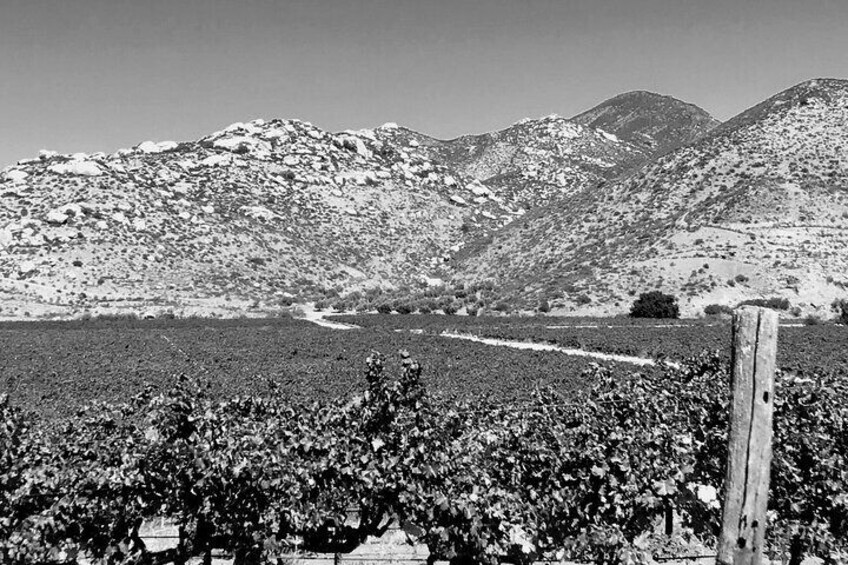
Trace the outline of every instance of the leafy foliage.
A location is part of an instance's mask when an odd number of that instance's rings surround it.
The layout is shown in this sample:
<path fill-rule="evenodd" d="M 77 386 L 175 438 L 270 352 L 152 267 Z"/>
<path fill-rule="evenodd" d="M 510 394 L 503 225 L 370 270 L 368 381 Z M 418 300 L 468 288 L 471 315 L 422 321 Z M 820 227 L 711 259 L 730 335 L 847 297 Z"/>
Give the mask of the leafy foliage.
<path fill-rule="evenodd" d="M 646 293 L 642 293 L 632 305 L 629 316 L 636 318 L 679 318 L 679 308 L 674 296 L 665 294 L 660 291 L 653 291 Z"/>
<path fill-rule="evenodd" d="M 709 304 L 704 309 L 704 315 L 711 316 L 732 315 L 732 308 L 726 305 L 718 304 Z"/>
<path fill-rule="evenodd" d="M 520 564 L 551 557 L 607 563 L 631 563 L 649 560 L 656 523 L 676 514 L 694 534 L 709 542 L 716 531 L 726 452 L 728 388 L 726 364 L 719 357 L 705 354 L 657 374 L 617 375 L 597 365 L 590 370 L 591 388 L 566 396 L 550 388 L 538 388 L 526 405 L 505 405 L 487 396 L 475 402 L 441 398 L 426 392 L 419 364 L 402 351 L 398 377 L 385 373 L 385 358 L 374 352 L 367 361 L 364 392 L 353 397 L 317 401 L 295 400 L 273 389 L 269 394 L 214 400 L 203 380 L 183 378 L 164 393 L 149 388 L 122 405 L 96 404 L 61 423 L 42 422 L 0 399 L 0 486 L 0 558 L 6 564 L 73 563 L 82 554 L 101 563 L 184 561 L 191 556 L 207 557 L 214 546 L 231 551 L 238 563 L 256 563 L 288 551 L 294 545 L 311 551 L 346 552 L 395 523 L 429 547 L 432 557 L 493 565 L 503 559 Z M 843 402 L 848 386 L 838 377 L 803 378 L 779 375 L 769 530 L 772 548 L 789 542 L 794 553 L 837 559 L 846 551 L 848 487 L 848 413 Z M 143 520 L 162 516 L 179 524 L 180 544 L 167 555 L 150 553 L 137 533 Z"/>
<path fill-rule="evenodd" d="M 770 308 L 776 310 L 780 310 L 785 311 L 789 309 L 791 305 L 788 299 L 781 297 L 772 297 L 770 298 L 760 298 L 744 300 L 738 305 L 741 306 L 748 305 L 753 306 Z"/>
<path fill-rule="evenodd" d="M 836 319 L 837 323 L 844 325 L 848 325 L 848 299 L 835 300 L 832 305 L 832 309 L 838 314 Z"/>

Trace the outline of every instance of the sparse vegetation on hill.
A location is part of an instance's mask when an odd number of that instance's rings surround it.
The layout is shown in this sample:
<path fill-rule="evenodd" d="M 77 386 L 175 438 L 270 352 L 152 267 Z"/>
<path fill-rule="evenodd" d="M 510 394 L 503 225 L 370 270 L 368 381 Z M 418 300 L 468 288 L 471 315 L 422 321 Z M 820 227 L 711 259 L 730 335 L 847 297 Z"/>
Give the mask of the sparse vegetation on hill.
<path fill-rule="evenodd" d="M 848 81 L 823 79 L 800 84 L 743 113 L 687 145 L 651 161 L 633 173 L 536 209 L 495 233 L 490 242 L 469 244 L 458 254 L 458 276 L 470 279 L 486 276 L 495 281 L 501 295 L 534 307 L 540 293 L 569 286 L 591 289 L 592 303 L 574 311 L 587 314 L 606 314 L 626 312 L 631 288 L 655 288 L 678 297 L 683 315 L 698 315 L 708 303 L 736 304 L 746 299 L 770 296 L 788 298 L 805 313 L 826 314 L 826 305 L 845 293 L 837 284 L 848 270 L 848 140 Z"/>
<path fill-rule="evenodd" d="M 633 289 L 655 288 L 677 296 L 684 315 L 697 315 L 711 303 L 733 304 L 764 296 L 791 297 L 799 315 L 826 314 L 827 304 L 844 294 L 848 236 L 847 81 L 823 79 L 804 83 L 775 96 L 718 127 L 705 112 L 670 98 L 642 92 L 619 96 L 571 120 L 555 116 L 524 120 L 500 131 L 441 141 L 390 123 L 372 130 L 330 133 L 298 119 L 238 123 L 193 142 L 147 142 L 113 153 L 62 155 L 48 151 L 0 171 L 0 293 L 5 317 L 19 317 L 133 310 L 142 316 L 153 310 L 215 307 L 224 315 L 275 310 L 299 302 L 320 301 L 337 311 L 377 307 L 374 299 L 347 296 L 380 288 L 415 311 L 435 309 L 402 289 L 445 281 L 493 280 L 498 290 L 481 302 L 458 297 L 446 307 L 457 312 L 532 311 L 545 301 L 554 313 L 614 314 L 627 312 Z"/>
<path fill-rule="evenodd" d="M 721 123 L 699 107 L 670 97 L 643 91 L 635 91 L 616 96 L 587 111 L 575 116 L 573 120 L 584 125 L 602 129 L 641 148 L 652 156 L 659 156 L 696 140 L 717 126 Z"/>

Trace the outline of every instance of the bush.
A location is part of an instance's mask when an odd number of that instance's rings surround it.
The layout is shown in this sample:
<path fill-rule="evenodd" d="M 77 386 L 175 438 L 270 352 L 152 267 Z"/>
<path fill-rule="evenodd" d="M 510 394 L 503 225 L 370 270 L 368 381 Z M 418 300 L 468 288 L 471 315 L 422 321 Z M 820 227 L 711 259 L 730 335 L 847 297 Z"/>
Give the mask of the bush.
<path fill-rule="evenodd" d="M 542 300 L 539 304 L 537 308 L 537 311 L 541 313 L 549 313 L 551 308 L 549 302 L 546 300 Z"/>
<path fill-rule="evenodd" d="M 392 311 L 392 307 L 390 304 L 386 303 L 381 303 L 376 306 L 376 309 L 378 313 L 383 314 L 390 314 Z"/>
<path fill-rule="evenodd" d="M 709 316 L 713 316 L 728 315 L 732 314 L 732 308 L 726 305 L 716 304 L 711 304 L 706 306 L 704 310 L 705 315 Z"/>
<path fill-rule="evenodd" d="M 762 298 L 745 300 L 739 303 L 739 306 L 745 306 L 747 305 L 761 307 L 785 311 L 790 308 L 790 302 L 788 299 L 779 297 L 771 297 L 773 298 L 763 299 Z"/>
<path fill-rule="evenodd" d="M 455 302 L 451 302 L 449 303 L 443 304 L 441 308 L 445 315 L 453 315 L 457 313 L 458 308 Z"/>
<path fill-rule="evenodd" d="M 630 317 L 639 318 L 655 318 L 659 319 L 674 318 L 679 318 L 679 309 L 675 297 L 658 291 L 653 291 L 646 293 L 642 293 L 639 297 L 633 304 L 630 311 Z"/>
<path fill-rule="evenodd" d="M 592 300 L 588 295 L 584 294 L 580 294 L 576 299 L 576 303 L 581 306 L 584 305 L 588 304 L 592 302 Z"/>
<path fill-rule="evenodd" d="M 408 303 L 404 302 L 399 302 L 394 305 L 394 310 L 400 314 L 406 315 L 413 313 L 414 309 L 412 305 Z"/>
<path fill-rule="evenodd" d="M 510 304 L 505 301 L 501 301 L 496 303 L 493 307 L 494 310 L 498 312 L 507 313 L 511 311 Z"/>
<path fill-rule="evenodd" d="M 843 325 L 848 325 L 848 299 L 837 299 L 832 304 L 832 309 L 837 312 L 836 322 Z"/>

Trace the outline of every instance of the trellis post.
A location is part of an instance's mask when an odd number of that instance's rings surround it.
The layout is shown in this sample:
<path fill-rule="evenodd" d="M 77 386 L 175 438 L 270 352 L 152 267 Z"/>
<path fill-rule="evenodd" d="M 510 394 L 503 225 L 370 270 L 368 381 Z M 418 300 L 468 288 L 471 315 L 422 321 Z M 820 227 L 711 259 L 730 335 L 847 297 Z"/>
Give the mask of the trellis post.
<path fill-rule="evenodd" d="M 730 409 L 728 453 L 721 535 L 719 541 L 717 561 L 718 565 L 760 565 L 763 554 L 772 450 L 774 390 L 778 325 L 778 315 L 774 310 L 752 307 L 740 307 L 733 313 L 732 396 Z"/>

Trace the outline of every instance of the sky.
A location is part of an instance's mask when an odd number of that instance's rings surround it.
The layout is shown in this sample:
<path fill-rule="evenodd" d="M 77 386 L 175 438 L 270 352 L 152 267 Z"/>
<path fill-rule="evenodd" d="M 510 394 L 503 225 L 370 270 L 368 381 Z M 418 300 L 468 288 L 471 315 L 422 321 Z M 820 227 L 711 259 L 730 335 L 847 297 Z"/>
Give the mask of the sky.
<path fill-rule="evenodd" d="M 0 0 L 0 168 L 48 148 L 62 153 L 112 151 L 146 141 L 196 139 L 233 123 L 258 118 L 299 118 L 331 131 L 374 127 L 390 120 L 442 139 L 503 128 L 520 119 L 556 113 L 569 117 L 617 94 L 632 90 L 651 90 L 697 104 L 722 121 L 794 84 L 817 77 L 848 78 L 848 0 L 341 0 Z"/>

